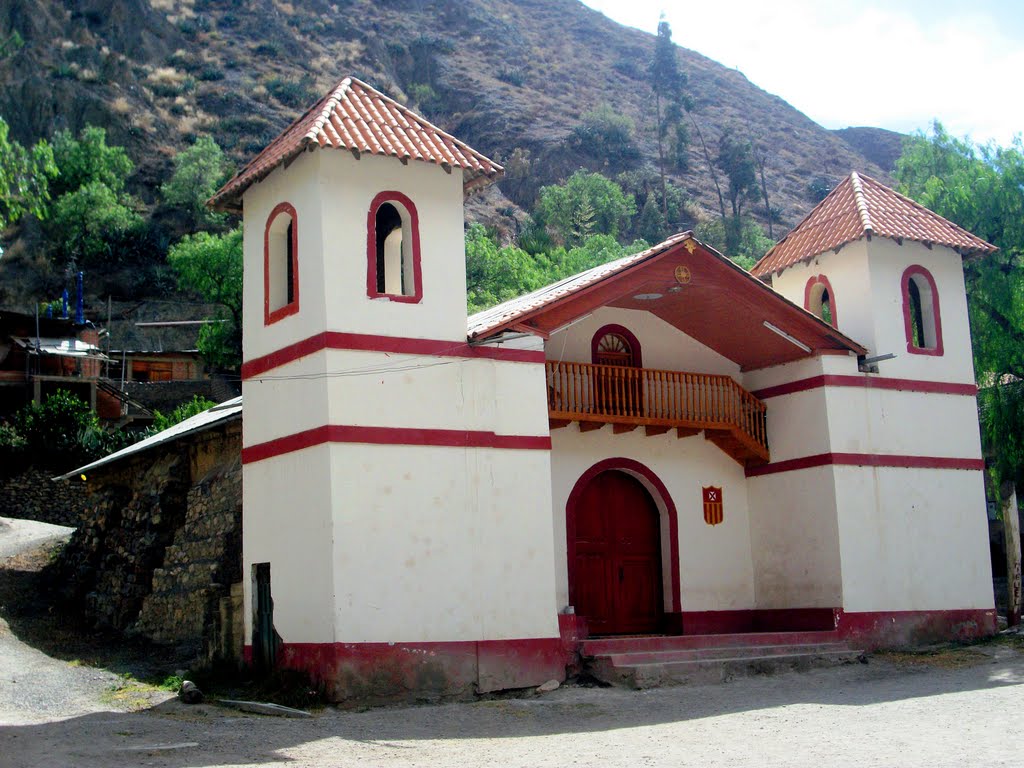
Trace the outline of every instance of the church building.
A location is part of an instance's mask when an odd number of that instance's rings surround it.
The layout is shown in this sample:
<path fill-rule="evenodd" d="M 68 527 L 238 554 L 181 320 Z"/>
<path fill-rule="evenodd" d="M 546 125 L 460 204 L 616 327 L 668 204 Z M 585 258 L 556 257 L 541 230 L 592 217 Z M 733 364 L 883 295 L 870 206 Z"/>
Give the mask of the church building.
<path fill-rule="evenodd" d="M 306 670 L 336 698 L 414 698 L 536 686 L 597 655 L 621 663 L 734 642 L 875 648 L 941 638 L 982 636 L 995 630 L 981 454 L 962 259 L 986 257 L 993 247 L 868 177 L 852 173 L 749 273 L 687 233 L 467 318 L 463 202 L 468 192 L 501 178 L 502 167 L 359 80 L 348 77 L 287 129 L 215 195 L 212 205 L 244 219 L 243 535 L 247 652 L 253 663 Z"/>

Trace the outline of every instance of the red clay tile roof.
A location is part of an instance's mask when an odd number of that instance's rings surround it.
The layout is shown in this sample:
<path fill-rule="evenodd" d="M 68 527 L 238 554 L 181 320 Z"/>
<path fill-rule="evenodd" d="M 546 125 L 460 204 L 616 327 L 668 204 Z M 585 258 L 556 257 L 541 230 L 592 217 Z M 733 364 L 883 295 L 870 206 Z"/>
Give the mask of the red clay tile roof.
<path fill-rule="evenodd" d="M 358 158 L 361 153 L 395 157 L 404 163 L 411 159 L 435 164 L 447 169 L 462 168 L 465 191 L 489 183 L 504 175 L 502 167 L 401 105 L 356 78 L 345 79 L 276 138 L 255 158 L 229 181 L 207 202 L 216 209 L 240 210 L 242 193 L 251 185 L 263 179 L 280 165 L 287 162 L 308 148 L 335 148 L 349 150 Z"/>
<path fill-rule="evenodd" d="M 763 278 L 802 261 L 807 261 L 829 250 L 837 251 L 844 245 L 864 237 L 880 236 L 898 241 L 907 240 L 947 246 L 965 256 L 978 253 L 990 253 L 998 249 L 926 208 L 869 177 L 854 172 L 842 182 L 801 222 L 766 254 L 751 270 L 755 276 Z"/>

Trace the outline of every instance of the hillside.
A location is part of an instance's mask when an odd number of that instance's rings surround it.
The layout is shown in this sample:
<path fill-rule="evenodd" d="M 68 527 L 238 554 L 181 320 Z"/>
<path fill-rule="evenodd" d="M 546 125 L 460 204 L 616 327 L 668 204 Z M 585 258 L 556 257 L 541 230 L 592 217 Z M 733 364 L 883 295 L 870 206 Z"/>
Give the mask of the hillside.
<path fill-rule="evenodd" d="M 650 94 L 644 75 L 654 47 L 654 36 L 621 26 L 573 0 L 393 0 L 383 3 L 366 0 L 260 0 L 244 3 L 239 0 L 84 0 L 62 3 L 39 0 L 0 0 L 5 35 L 18 31 L 26 45 L 0 63 L 0 110 L 19 142 L 30 143 L 63 127 L 76 131 L 88 123 L 106 127 L 110 142 L 126 145 L 137 166 L 131 190 L 150 206 L 156 202 L 156 186 L 168 176 L 172 156 L 201 133 L 211 133 L 239 167 L 344 74 L 355 74 L 423 113 L 479 150 L 510 166 L 507 180 L 470 202 L 470 216 L 510 231 L 520 206 L 529 206 L 539 186 L 562 179 L 581 166 L 613 173 L 645 166 L 650 173 L 655 155 Z M 854 168 L 886 181 L 889 154 L 818 125 L 780 99 L 756 87 L 740 74 L 687 49 L 679 49 L 680 68 L 688 75 L 696 125 L 712 148 L 725 128 L 749 138 L 767 153 L 767 184 L 782 232 L 810 209 L 807 185 L 823 178 L 834 182 Z M 604 103 L 635 121 L 641 157 L 620 167 L 568 141 L 582 114 Z M 718 209 L 714 189 L 695 134 L 689 148 L 689 171 L 673 179 L 692 199 L 690 218 Z M 755 202 L 749 210 L 764 220 L 763 204 Z"/>

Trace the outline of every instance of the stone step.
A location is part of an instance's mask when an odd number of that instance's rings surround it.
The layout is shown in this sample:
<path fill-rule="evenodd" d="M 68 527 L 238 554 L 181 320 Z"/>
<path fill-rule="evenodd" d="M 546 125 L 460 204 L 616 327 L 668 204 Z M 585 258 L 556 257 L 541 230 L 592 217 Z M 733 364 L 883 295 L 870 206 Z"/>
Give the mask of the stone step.
<path fill-rule="evenodd" d="M 631 652 L 718 648 L 722 647 L 743 648 L 786 645 L 801 645 L 842 642 L 837 631 L 789 631 L 688 635 L 654 635 L 627 637 L 618 636 L 586 639 L 582 644 L 581 653 L 585 657 Z"/>
<path fill-rule="evenodd" d="M 606 656 L 585 658 L 585 669 L 594 677 L 610 684 L 638 689 L 666 686 L 713 684 L 726 682 L 737 677 L 795 671 L 854 662 L 862 655 L 859 651 L 843 647 L 830 649 L 816 648 L 806 649 L 799 646 L 777 647 L 768 652 L 763 648 L 733 648 L 736 654 L 716 657 L 681 660 L 663 659 L 640 663 Z"/>
<path fill-rule="evenodd" d="M 822 642 L 822 643 L 765 645 L 742 647 L 731 646 L 696 648 L 684 648 L 648 651 L 632 651 L 620 653 L 602 654 L 593 657 L 606 659 L 616 666 L 633 666 L 643 664 L 662 663 L 680 661 L 699 661 L 743 657 L 758 658 L 790 655 L 794 653 L 828 653 L 852 650 L 843 642 Z"/>

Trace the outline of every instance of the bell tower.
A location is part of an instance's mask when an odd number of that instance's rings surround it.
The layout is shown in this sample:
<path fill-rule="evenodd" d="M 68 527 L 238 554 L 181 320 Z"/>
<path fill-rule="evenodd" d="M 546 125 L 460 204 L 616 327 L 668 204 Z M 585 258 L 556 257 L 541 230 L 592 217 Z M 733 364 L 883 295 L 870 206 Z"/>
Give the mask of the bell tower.
<path fill-rule="evenodd" d="M 467 339 L 463 201 L 466 192 L 501 177 L 501 167 L 358 79 L 347 78 L 285 131 L 216 195 L 213 204 L 242 211 L 244 222 L 243 451 L 244 567 L 261 574 L 262 600 L 247 586 L 250 627 L 265 624 L 261 606 L 272 604 L 277 663 L 304 669 L 325 683 L 335 699 L 415 692 L 424 686 L 441 694 L 538 684 L 561 674 L 553 578 L 549 441 L 541 341 L 520 339 L 518 348 L 470 346 Z M 543 661 L 524 679 L 523 667 L 504 663 L 509 643 L 523 643 Z"/>

